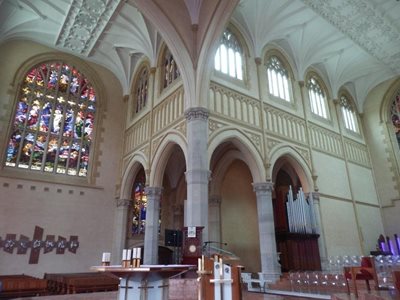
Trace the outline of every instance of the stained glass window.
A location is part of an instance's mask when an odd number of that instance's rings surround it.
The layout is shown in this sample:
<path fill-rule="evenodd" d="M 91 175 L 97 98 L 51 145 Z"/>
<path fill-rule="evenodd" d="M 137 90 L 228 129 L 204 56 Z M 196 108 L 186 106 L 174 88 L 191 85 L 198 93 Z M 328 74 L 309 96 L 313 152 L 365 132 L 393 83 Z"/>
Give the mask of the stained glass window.
<path fill-rule="evenodd" d="M 141 111 L 146 105 L 147 104 L 148 90 L 148 83 L 149 73 L 147 68 L 146 67 L 141 70 L 140 75 L 137 81 L 136 86 L 136 108 L 135 112 L 137 113 Z"/>
<path fill-rule="evenodd" d="M 147 205 L 147 197 L 144 190 L 145 186 L 144 181 L 139 181 L 134 184 L 133 193 L 133 197 L 134 201 L 133 206 L 132 229 L 132 235 L 144 234 L 145 232 L 146 215 Z"/>
<path fill-rule="evenodd" d="M 307 86 L 309 94 L 309 98 L 312 112 L 317 115 L 324 118 L 328 118 L 326 107 L 326 99 L 325 94 L 322 89 L 315 77 L 311 77 L 308 81 Z"/>
<path fill-rule="evenodd" d="M 390 110 L 391 115 L 391 119 L 393 127 L 394 132 L 396 136 L 397 142 L 400 149 L 400 92 L 398 92 L 396 96 L 395 95 L 394 100 L 391 106 L 391 112 Z"/>
<path fill-rule="evenodd" d="M 49 173 L 86 177 L 88 173 L 90 155 L 93 136 L 93 130 L 96 111 L 96 94 L 94 88 L 88 80 L 78 69 L 63 62 L 49 62 L 40 65 L 32 69 L 25 75 L 19 93 L 7 151 L 5 165 L 11 167 L 34 170 Z"/>
<path fill-rule="evenodd" d="M 356 121 L 356 116 L 353 108 L 351 104 L 346 96 L 342 95 L 340 98 L 340 102 L 341 110 L 343 117 L 345 125 L 345 128 L 349 130 L 354 132 L 358 132 L 358 129 Z"/>
<path fill-rule="evenodd" d="M 164 79 L 164 89 L 168 86 L 178 78 L 180 77 L 180 73 L 172 54 L 171 53 L 168 48 L 166 48 L 164 54 L 164 73 L 163 71 Z"/>
<path fill-rule="evenodd" d="M 267 68 L 267 73 L 269 88 L 269 93 L 274 96 L 290 102 L 289 85 L 289 79 L 288 72 L 283 66 L 280 60 L 276 56 L 272 56 L 269 60 L 266 66 Z"/>
<path fill-rule="evenodd" d="M 232 77 L 243 81 L 243 51 L 241 46 L 238 40 L 234 34 L 228 29 L 226 29 L 223 34 L 221 38 L 221 42 L 219 47 L 216 52 L 214 64 L 215 70 L 219 71 Z"/>

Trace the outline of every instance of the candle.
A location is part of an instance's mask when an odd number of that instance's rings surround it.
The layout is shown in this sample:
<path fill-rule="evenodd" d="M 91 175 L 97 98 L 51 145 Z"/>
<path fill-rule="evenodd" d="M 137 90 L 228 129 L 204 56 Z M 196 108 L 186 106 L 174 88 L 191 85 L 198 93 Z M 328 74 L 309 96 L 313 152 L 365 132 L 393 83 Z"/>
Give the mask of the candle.
<path fill-rule="evenodd" d="M 132 259 L 136 259 L 137 257 L 137 248 L 133 248 L 132 251 L 133 249 Z"/>
<path fill-rule="evenodd" d="M 141 248 L 137 248 L 137 257 L 140 261 L 141 257 Z"/>
<path fill-rule="evenodd" d="M 110 262 L 110 257 L 111 253 L 105 252 L 102 254 L 102 262 Z"/>
<path fill-rule="evenodd" d="M 223 263 L 222 258 L 219 259 L 220 269 L 220 275 L 222 278 L 223 274 Z"/>
<path fill-rule="evenodd" d="M 205 260 L 204 255 L 202 255 L 201 262 L 201 269 L 204 270 L 205 269 L 204 264 L 205 263 L 204 260 L 204 258 Z"/>
<path fill-rule="evenodd" d="M 131 249 L 127 249 L 126 260 L 129 260 L 130 262 L 132 254 L 132 250 Z"/>
<path fill-rule="evenodd" d="M 201 271 L 201 260 L 202 259 L 198 258 L 198 271 Z"/>
<path fill-rule="evenodd" d="M 127 249 L 123 249 L 122 256 L 122 260 L 127 260 Z"/>

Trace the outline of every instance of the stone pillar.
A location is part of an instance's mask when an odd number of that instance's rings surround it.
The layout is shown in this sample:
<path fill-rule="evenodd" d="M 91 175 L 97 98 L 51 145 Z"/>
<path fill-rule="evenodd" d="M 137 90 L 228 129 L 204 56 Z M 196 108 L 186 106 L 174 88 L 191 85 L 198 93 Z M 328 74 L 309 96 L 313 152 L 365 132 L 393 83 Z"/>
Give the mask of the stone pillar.
<path fill-rule="evenodd" d="M 145 187 L 145 193 L 147 197 L 146 219 L 145 228 L 144 247 L 144 251 L 143 264 L 158 264 L 158 231 L 159 227 L 160 205 L 160 201 L 162 192 L 162 188 L 158 187 Z"/>
<path fill-rule="evenodd" d="M 221 196 L 217 195 L 214 195 L 209 198 L 209 240 L 211 241 L 222 242 L 221 239 Z"/>
<path fill-rule="evenodd" d="M 127 231 L 127 224 L 130 224 L 128 219 L 129 211 L 133 204 L 133 199 L 117 199 L 116 204 L 114 224 L 114 240 L 111 259 L 112 259 L 112 264 L 121 264 L 122 254 L 122 250 L 126 247 Z"/>
<path fill-rule="evenodd" d="M 208 241 L 208 183 L 210 175 L 208 167 L 208 154 L 207 150 L 208 132 L 208 109 L 198 107 L 189 109 L 184 113 L 187 120 L 187 139 L 188 143 L 186 176 L 187 188 L 187 202 L 185 214 L 186 226 L 203 226 L 203 241 Z"/>
<path fill-rule="evenodd" d="M 322 226 L 320 208 L 320 197 L 318 192 L 311 192 L 312 196 L 315 214 L 317 229 L 317 233 L 319 234 L 318 243 L 321 265 L 322 270 L 328 270 L 329 266 L 328 260 L 324 233 Z"/>
<path fill-rule="evenodd" d="M 276 244 L 274 222 L 272 195 L 273 186 L 272 182 L 262 182 L 260 183 L 253 183 L 253 188 L 256 194 L 259 230 L 261 265 L 261 271 L 265 279 L 275 282 L 280 279 L 281 269 L 278 259 Z"/>

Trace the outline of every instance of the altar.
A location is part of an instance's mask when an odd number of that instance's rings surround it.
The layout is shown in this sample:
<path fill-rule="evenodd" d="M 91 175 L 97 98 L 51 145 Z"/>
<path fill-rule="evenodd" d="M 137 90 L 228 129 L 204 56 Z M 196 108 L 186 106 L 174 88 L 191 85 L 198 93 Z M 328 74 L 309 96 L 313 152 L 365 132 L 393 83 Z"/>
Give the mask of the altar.
<path fill-rule="evenodd" d="M 120 281 L 118 295 L 118 300 L 167 300 L 168 298 L 168 282 L 169 278 L 174 277 L 196 268 L 194 265 L 142 265 L 136 268 L 124 267 L 120 265 L 114 265 L 110 266 L 95 266 L 91 268 L 92 270 L 111 274 L 120 278 Z"/>

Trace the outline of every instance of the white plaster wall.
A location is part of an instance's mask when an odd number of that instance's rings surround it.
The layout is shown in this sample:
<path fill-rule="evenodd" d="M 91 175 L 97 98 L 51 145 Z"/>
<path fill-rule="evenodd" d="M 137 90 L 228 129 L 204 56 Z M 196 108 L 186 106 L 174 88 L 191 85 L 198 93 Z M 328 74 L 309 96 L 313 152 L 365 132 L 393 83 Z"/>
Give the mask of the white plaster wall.
<path fill-rule="evenodd" d="M 325 235 L 327 251 L 327 256 L 336 255 L 357 255 L 362 253 L 361 249 L 356 221 L 352 202 L 342 201 L 321 197 L 320 200 L 321 216 Z"/>
<path fill-rule="evenodd" d="M 16 233 L 18 239 L 21 234 L 32 237 L 35 225 L 44 228 L 44 238 L 48 235 L 62 236 L 69 240 L 69 235 L 78 235 L 80 244 L 75 255 L 67 251 L 64 255 L 56 255 L 55 251 L 44 254 L 42 249 L 38 264 L 29 265 L 29 252 L 25 255 L 16 255 L 16 248 L 13 255 L 0 250 L 0 274 L 12 274 L 23 273 L 40 277 L 46 272 L 58 273 L 65 272 L 87 272 L 91 266 L 99 264 L 102 251 L 111 251 L 114 219 L 116 184 L 119 177 L 119 173 L 122 142 L 122 131 L 125 111 L 122 107 L 122 94 L 120 85 L 114 76 L 102 67 L 90 64 L 102 81 L 106 92 L 102 101 L 106 109 L 105 116 L 98 114 L 97 117 L 102 119 L 100 126 L 96 128 L 99 134 L 96 141 L 99 146 L 97 151 L 98 159 L 91 162 L 96 164 L 95 185 L 88 187 L 59 182 L 41 181 L 39 176 L 6 177 L 0 168 L 0 235 L 4 240 L 6 233 Z M 0 99 L 2 107 L 12 106 L 13 97 L 7 94 L 12 78 L 22 62 L 38 54 L 53 51 L 45 47 L 27 41 L 13 41 L 0 46 L 0 64 L 6 72 L 2 72 L 2 77 L 0 81 Z M 8 137 L 3 137 L 0 142 L 3 149 L 7 143 Z M 10 117 L 3 114 L 1 121 L 7 124 Z"/>
<path fill-rule="evenodd" d="M 385 228 L 385 234 L 388 236 L 393 237 L 394 234 L 397 234 L 400 238 L 400 201 L 394 201 L 392 206 L 387 206 L 389 207 L 382 208 L 383 223 Z"/>
<path fill-rule="evenodd" d="M 345 162 L 342 160 L 326 154 L 320 152 L 314 151 L 313 154 L 314 160 L 314 164 L 318 177 L 317 184 L 321 193 L 346 199 L 351 199 L 348 177 L 346 171 Z"/>
<path fill-rule="evenodd" d="M 363 202 L 371 204 L 379 205 L 374 179 L 372 174 L 372 170 L 355 164 L 349 163 L 348 165 L 349 171 L 350 181 L 352 189 L 354 200 L 358 202 Z"/>
<path fill-rule="evenodd" d="M 356 205 L 356 206 L 359 225 L 362 233 L 362 241 L 365 255 L 369 255 L 370 251 L 372 251 L 376 249 L 377 240 L 380 234 L 383 234 L 384 231 L 382 221 L 380 209 L 379 207 L 375 207 L 359 204 Z"/>

